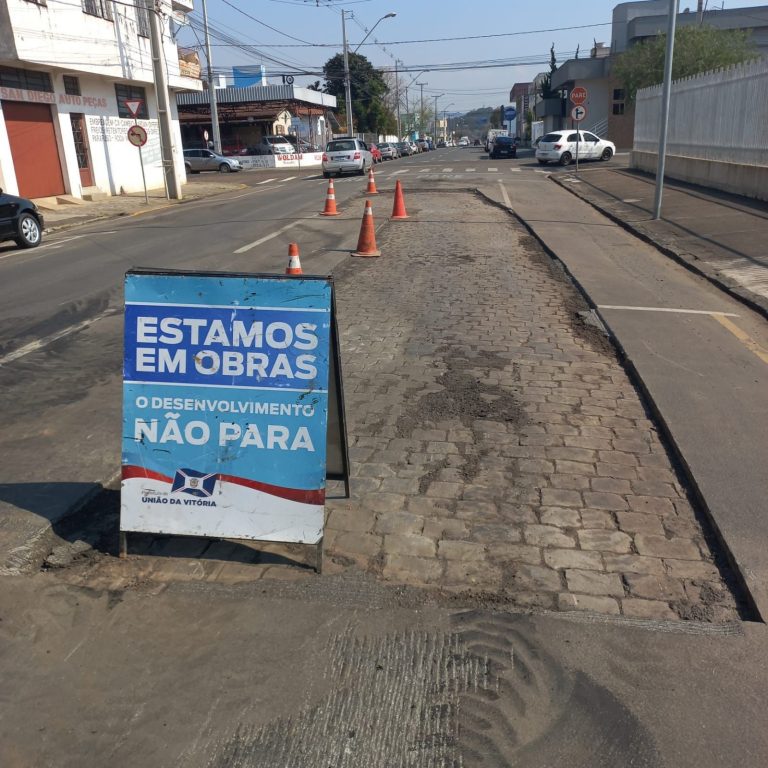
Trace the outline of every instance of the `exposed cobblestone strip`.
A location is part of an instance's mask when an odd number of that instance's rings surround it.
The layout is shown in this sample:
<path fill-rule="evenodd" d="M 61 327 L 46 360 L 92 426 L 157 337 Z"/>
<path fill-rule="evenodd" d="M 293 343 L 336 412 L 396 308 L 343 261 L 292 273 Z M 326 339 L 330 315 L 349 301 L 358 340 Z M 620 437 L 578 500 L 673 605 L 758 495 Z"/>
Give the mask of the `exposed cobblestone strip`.
<path fill-rule="evenodd" d="M 493 593 L 522 607 L 589 610 L 637 617 L 724 620 L 736 617 L 735 601 L 723 581 L 664 448 L 635 391 L 605 339 L 577 318 L 584 302 L 534 243 L 502 212 L 465 194 L 412 194 L 416 217 L 380 232 L 381 259 L 349 262 L 336 275 L 353 471 L 353 500 L 331 503 L 326 540 L 330 568 L 358 565 L 395 582 Z"/>

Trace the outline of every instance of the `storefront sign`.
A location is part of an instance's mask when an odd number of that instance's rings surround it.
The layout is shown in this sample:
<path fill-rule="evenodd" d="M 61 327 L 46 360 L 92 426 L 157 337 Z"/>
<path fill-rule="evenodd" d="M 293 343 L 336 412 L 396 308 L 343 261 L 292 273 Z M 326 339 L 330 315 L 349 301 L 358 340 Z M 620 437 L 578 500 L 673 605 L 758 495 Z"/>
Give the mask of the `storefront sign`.
<path fill-rule="evenodd" d="M 332 331 L 332 279 L 219 273 L 184 273 L 136 270 L 126 274 L 122 497 L 121 530 L 317 544 L 323 535 L 329 378 Z"/>
<path fill-rule="evenodd" d="M 264 155 L 238 156 L 238 159 L 244 168 L 295 168 L 301 167 L 305 168 L 318 167 L 322 167 L 322 152 L 317 153 L 288 154 L 284 155 Z"/>
<path fill-rule="evenodd" d="M 58 94 L 50 92 L 4 87 L 0 87 L 0 99 L 64 105 L 70 105 L 103 109 L 107 109 L 107 99 L 103 97 L 97 97 L 66 94 Z"/>

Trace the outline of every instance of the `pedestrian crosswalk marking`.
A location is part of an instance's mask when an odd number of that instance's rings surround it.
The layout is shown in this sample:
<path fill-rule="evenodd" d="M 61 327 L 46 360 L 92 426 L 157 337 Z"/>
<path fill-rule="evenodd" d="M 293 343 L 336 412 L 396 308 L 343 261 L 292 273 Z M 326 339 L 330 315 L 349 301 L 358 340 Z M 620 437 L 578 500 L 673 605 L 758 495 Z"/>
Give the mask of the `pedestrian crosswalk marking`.
<path fill-rule="evenodd" d="M 476 169 L 474 168 L 468 168 L 464 171 L 468 173 L 475 172 Z"/>
<path fill-rule="evenodd" d="M 498 172 L 498 168 L 496 167 L 489 167 L 487 170 L 490 172 Z"/>
<path fill-rule="evenodd" d="M 442 172 L 447 173 L 449 173 L 453 171 L 453 168 L 444 168 L 443 167 Z"/>

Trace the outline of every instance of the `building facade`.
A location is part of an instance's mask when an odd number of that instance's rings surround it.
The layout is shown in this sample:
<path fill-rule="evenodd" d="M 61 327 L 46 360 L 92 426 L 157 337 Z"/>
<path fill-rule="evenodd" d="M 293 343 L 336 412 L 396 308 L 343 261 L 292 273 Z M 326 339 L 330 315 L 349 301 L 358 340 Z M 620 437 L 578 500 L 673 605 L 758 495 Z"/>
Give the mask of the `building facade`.
<path fill-rule="evenodd" d="M 172 158 L 178 177 L 185 178 L 174 91 L 202 89 L 196 56 L 179 52 L 173 38 L 173 15 L 191 12 L 192 0 L 152 0 L 147 9 L 137 2 L 121 3 L 105 0 L 0 0 L 0 186 L 6 191 L 35 199 L 68 195 L 81 198 L 137 192 L 143 188 L 139 150 L 127 140 L 128 129 L 136 122 L 146 130 L 147 140 L 141 151 L 148 189 L 163 187 L 164 181 L 151 53 L 149 13 L 158 13 L 169 86 L 172 122 Z M 130 107 L 138 110 L 134 119 Z"/>

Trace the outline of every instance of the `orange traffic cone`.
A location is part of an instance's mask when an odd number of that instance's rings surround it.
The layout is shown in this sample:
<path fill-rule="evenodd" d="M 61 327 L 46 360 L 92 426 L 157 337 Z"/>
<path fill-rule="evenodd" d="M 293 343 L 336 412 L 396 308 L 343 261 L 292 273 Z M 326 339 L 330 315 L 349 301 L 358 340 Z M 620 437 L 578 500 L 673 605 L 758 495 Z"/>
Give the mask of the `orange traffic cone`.
<path fill-rule="evenodd" d="M 289 262 L 285 274 L 288 275 L 299 275 L 303 274 L 299 256 L 299 251 L 298 244 L 294 243 L 289 243 Z"/>
<path fill-rule="evenodd" d="M 394 203 L 391 219 L 394 220 L 401 220 L 410 218 L 407 214 L 400 180 L 397 180 L 396 185 Z"/>
<path fill-rule="evenodd" d="M 331 216 L 340 215 L 336 207 L 334 186 L 332 177 L 330 178 L 326 198 L 325 207 L 321 215 L 326 216 Z"/>
<path fill-rule="evenodd" d="M 375 237 L 375 231 L 371 203 L 368 199 L 365 204 L 364 214 L 362 219 L 358 242 L 356 251 L 351 254 L 354 256 L 373 257 L 382 255 L 377 248 Z"/>
<path fill-rule="evenodd" d="M 368 181 L 368 185 L 365 194 L 373 195 L 374 194 L 378 194 L 375 183 L 375 180 L 373 166 L 369 170 Z"/>

